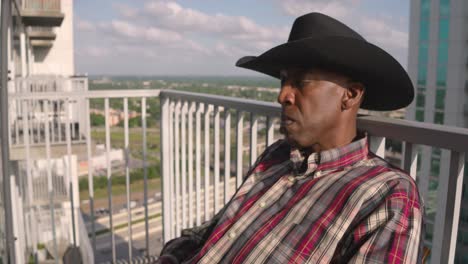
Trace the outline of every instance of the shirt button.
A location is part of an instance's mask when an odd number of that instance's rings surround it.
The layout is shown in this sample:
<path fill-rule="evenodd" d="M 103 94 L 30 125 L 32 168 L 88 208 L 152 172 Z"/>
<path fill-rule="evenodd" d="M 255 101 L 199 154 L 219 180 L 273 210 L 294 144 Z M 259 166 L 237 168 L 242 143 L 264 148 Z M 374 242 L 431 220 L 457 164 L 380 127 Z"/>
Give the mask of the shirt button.
<path fill-rule="evenodd" d="M 293 176 L 289 176 L 288 179 L 289 182 L 294 183 L 295 181 L 295 177 Z"/>
<path fill-rule="evenodd" d="M 266 205 L 266 203 L 264 202 L 260 202 L 259 206 L 260 208 L 264 208 Z"/>
<path fill-rule="evenodd" d="M 233 237 L 234 239 L 236 235 L 235 232 L 230 232 L 229 234 L 229 238 L 233 239 Z"/>
<path fill-rule="evenodd" d="M 317 171 L 316 174 L 317 177 L 320 177 L 322 173 L 321 171 Z"/>

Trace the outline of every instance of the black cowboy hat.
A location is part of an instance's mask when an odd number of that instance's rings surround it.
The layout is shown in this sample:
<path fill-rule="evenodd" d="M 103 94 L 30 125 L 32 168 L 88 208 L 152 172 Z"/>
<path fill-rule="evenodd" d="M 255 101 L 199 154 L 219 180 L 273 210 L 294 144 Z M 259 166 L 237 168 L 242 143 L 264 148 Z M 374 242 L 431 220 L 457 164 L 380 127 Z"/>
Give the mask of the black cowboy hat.
<path fill-rule="evenodd" d="M 414 97 L 414 89 L 411 81 L 407 73 L 399 63 L 392 56 L 382 49 L 368 42 L 359 34 L 344 24 L 330 17 L 320 13 L 310 13 L 297 18 L 294 23 L 287 42 L 269 50 L 259 56 L 247 56 L 238 60 L 236 66 L 257 71 L 279 79 L 281 70 L 289 68 L 323 68 L 341 73 L 356 81 L 362 82 L 366 88 L 361 108 L 371 110 L 394 110 L 405 107 L 411 103 Z"/>

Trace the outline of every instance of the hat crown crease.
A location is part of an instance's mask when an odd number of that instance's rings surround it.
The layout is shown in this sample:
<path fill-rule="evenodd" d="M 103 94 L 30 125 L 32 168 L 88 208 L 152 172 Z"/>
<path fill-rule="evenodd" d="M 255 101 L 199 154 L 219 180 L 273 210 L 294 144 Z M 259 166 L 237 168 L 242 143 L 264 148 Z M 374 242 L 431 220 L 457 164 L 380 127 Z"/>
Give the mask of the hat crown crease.
<path fill-rule="evenodd" d="M 318 38 L 327 37 L 337 36 L 353 38 L 361 40 L 366 41 L 361 35 L 349 27 L 339 21 L 332 18 L 319 13 L 311 13 L 298 18 L 294 21 L 288 40 L 288 42 L 299 40 L 312 37 Z"/>

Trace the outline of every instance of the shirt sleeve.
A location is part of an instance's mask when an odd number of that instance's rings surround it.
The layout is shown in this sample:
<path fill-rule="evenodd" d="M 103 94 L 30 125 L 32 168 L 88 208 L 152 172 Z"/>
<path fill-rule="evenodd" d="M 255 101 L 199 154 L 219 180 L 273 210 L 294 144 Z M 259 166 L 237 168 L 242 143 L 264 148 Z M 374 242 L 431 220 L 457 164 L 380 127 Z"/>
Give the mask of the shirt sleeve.
<path fill-rule="evenodd" d="M 353 232 L 355 249 L 349 263 L 417 263 L 421 263 L 422 252 L 423 218 L 423 209 L 419 200 L 419 196 L 416 188 L 412 182 L 405 189 L 398 185 L 385 195 L 385 199 L 361 223 Z"/>
<path fill-rule="evenodd" d="M 199 226 L 188 229 L 183 229 L 180 237 L 171 240 L 166 243 L 161 251 L 159 261 L 156 263 L 181 263 L 188 260 L 194 256 L 202 247 L 206 241 L 216 225 L 224 210 L 220 210 L 212 219 Z"/>

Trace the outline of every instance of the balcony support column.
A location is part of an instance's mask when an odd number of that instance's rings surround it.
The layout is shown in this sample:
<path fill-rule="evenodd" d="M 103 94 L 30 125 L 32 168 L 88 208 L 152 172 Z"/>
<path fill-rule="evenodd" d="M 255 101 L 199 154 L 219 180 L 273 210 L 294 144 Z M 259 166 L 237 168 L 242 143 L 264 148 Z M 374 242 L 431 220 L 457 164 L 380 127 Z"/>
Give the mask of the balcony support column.
<path fill-rule="evenodd" d="M 9 171 L 9 136 L 8 105 L 8 66 L 9 56 L 4 56 L 9 54 L 8 45 L 9 40 L 8 36 L 9 24 L 11 17 L 11 1 L 2 1 L 1 6 L 1 26 L 0 30 L 1 34 L 0 43 L 0 57 L 1 61 L 0 70 L 1 77 L 0 92 L 0 149 L 1 162 L 0 169 L 0 176 L 3 180 L 3 199 L 5 207 L 5 223 L 6 251 L 7 255 L 4 262 L 7 263 L 16 263 L 15 252 L 15 248 L 13 232 L 12 210 L 11 203 L 11 195 Z"/>

